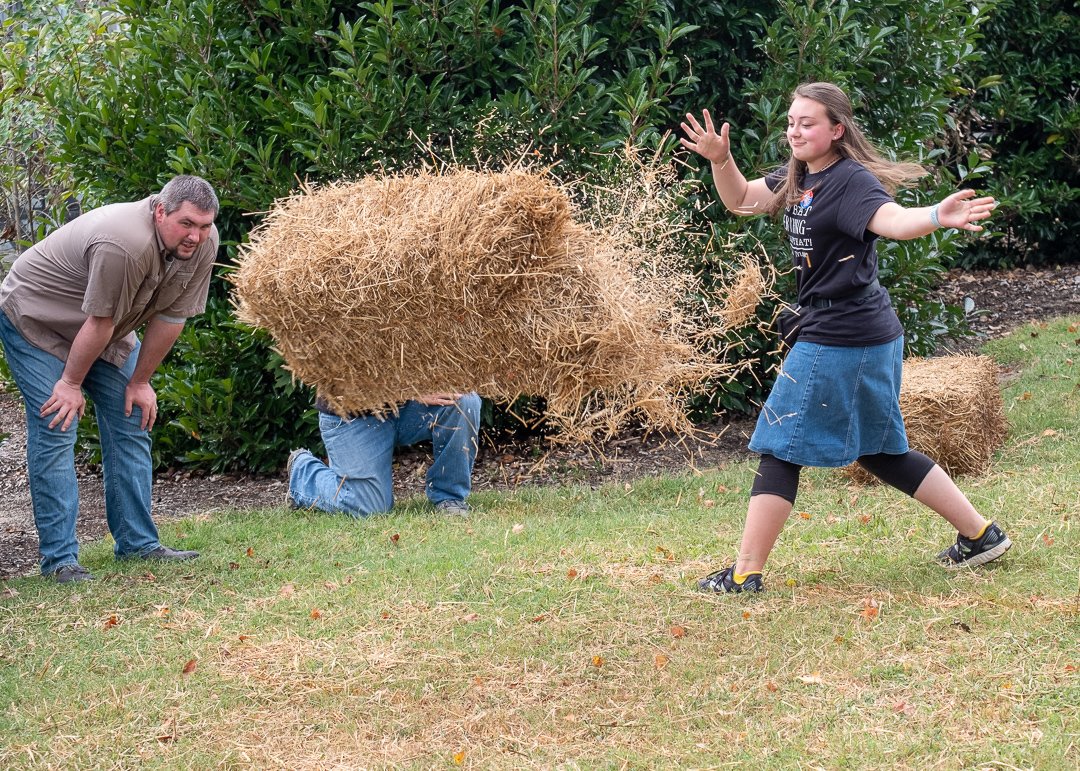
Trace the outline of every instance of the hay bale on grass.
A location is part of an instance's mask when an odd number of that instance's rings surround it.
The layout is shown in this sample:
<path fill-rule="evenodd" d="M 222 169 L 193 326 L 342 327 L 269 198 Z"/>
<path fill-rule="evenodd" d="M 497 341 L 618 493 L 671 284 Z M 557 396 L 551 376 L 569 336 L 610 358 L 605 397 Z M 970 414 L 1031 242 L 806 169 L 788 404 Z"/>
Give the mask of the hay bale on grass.
<path fill-rule="evenodd" d="M 701 346 L 703 324 L 679 306 L 686 296 L 688 276 L 664 266 L 663 255 L 644 255 L 624 226 L 601 229 L 576 221 L 569 197 L 548 175 L 520 171 L 498 172 L 454 171 L 361 179 L 305 190 L 276 204 L 240 251 L 234 297 L 240 320 L 269 330 L 293 375 L 313 386 L 340 412 L 384 411 L 390 406 L 429 392 L 475 390 L 497 400 L 511 401 L 521 394 L 546 397 L 547 415 L 571 441 L 614 430 L 632 415 L 657 428 L 685 428 L 681 399 L 688 390 L 735 368 Z"/>
<path fill-rule="evenodd" d="M 904 364 L 900 401 L 910 446 L 929 456 L 951 475 L 982 473 L 988 468 L 992 455 L 1004 442 L 1007 426 L 1003 402 L 997 380 L 997 368 L 992 358 L 985 356 L 954 355 L 924 359 L 908 359 Z M 877 479 L 855 464 L 845 469 L 845 473 L 856 482 L 866 484 Z"/>

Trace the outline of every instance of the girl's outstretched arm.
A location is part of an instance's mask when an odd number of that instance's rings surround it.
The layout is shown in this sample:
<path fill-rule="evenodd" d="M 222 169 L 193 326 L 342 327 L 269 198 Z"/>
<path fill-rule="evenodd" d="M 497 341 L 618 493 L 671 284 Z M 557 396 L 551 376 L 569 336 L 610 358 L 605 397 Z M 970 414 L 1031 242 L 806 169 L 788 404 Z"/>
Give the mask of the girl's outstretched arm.
<path fill-rule="evenodd" d="M 981 233 L 983 227 L 974 223 L 989 218 L 997 204 L 994 198 L 989 196 L 975 198 L 976 192 L 968 188 L 949 195 L 939 203 L 928 207 L 905 208 L 894 202 L 883 204 L 872 217 L 867 226 L 870 231 L 880 236 L 896 240 L 908 240 L 927 235 L 940 227 L 949 227 Z"/>

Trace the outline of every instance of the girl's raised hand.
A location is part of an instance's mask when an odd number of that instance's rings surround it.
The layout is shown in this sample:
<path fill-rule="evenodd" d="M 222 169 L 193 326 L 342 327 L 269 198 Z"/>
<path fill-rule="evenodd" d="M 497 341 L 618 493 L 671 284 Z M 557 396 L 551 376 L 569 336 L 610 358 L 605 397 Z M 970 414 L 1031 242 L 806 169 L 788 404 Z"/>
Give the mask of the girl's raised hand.
<path fill-rule="evenodd" d="M 704 126 L 690 113 L 686 113 L 686 121 L 679 124 L 687 137 L 680 138 L 680 143 L 688 149 L 700 155 L 713 163 L 725 163 L 730 157 L 729 124 L 725 122 L 721 127 L 719 134 L 715 130 L 711 116 L 708 110 L 703 110 L 703 120 Z"/>
<path fill-rule="evenodd" d="M 941 226 L 962 229 L 974 232 L 980 232 L 984 229 L 973 222 L 988 218 L 997 206 L 996 200 L 990 196 L 975 198 L 976 192 L 970 189 L 964 189 L 950 195 L 943 199 L 938 206 L 937 216 Z"/>

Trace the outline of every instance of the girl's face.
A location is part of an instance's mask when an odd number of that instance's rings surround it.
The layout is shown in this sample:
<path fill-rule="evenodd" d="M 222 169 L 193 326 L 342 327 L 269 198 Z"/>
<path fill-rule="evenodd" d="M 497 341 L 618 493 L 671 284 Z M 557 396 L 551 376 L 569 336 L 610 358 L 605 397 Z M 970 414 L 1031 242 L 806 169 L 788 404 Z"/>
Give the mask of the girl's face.
<path fill-rule="evenodd" d="M 842 136 L 844 129 L 842 124 L 831 122 L 827 116 L 826 107 L 821 103 L 805 97 L 795 97 L 788 112 L 788 125 L 786 136 L 795 158 L 808 164 L 814 170 L 833 157 L 833 142 Z"/>

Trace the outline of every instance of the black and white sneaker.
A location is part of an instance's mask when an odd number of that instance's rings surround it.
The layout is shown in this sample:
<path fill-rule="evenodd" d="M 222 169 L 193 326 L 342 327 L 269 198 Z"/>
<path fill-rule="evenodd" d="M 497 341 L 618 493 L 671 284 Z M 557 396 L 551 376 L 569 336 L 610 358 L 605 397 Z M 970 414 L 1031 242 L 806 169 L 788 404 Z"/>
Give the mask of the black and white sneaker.
<path fill-rule="evenodd" d="M 764 590 L 762 575 L 760 571 L 752 571 L 743 575 L 737 575 L 734 571 L 734 565 L 715 572 L 698 581 L 698 589 L 703 592 L 724 593 L 759 592 Z"/>
<path fill-rule="evenodd" d="M 1012 542 L 996 523 L 990 523 L 977 539 L 969 539 L 958 534 L 956 543 L 938 554 L 936 560 L 940 564 L 949 569 L 957 569 L 961 567 L 972 567 L 988 563 L 1000 557 L 1012 546 Z"/>

